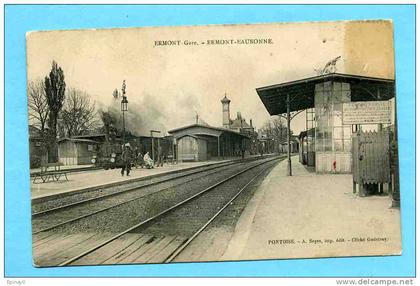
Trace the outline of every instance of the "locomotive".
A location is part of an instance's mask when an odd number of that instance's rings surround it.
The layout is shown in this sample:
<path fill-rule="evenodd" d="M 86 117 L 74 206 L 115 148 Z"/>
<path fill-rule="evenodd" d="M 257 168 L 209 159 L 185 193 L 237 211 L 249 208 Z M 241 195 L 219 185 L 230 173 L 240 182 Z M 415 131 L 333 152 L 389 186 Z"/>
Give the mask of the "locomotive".
<path fill-rule="evenodd" d="M 92 157 L 91 161 L 95 166 L 104 168 L 105 170 L 119 168 L 123 166 L 122 157 L 121 159 L 122 151 L 122 142 L 104 142 L 99 148 L 98 152 Z"/>

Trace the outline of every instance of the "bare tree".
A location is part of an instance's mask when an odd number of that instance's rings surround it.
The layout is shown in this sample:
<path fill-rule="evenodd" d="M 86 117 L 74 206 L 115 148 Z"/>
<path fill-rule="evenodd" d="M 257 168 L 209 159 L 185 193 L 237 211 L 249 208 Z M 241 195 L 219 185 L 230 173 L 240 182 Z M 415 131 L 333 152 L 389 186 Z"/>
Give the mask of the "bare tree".
<path fill-rule="evenodd" d="M 44 83 L 41 79 L 36 81 L 29 82 L 28 87 L 28 97 L 29 115 L 29 119 L 34 122 L 35 126 L 39 127 L 41 134 L 44 134 L 49 114 L 49 109 L 46 96 Z"/>
<path fill-rule="evenodd" d="M 91 102 L 90 96 L 86 92 L 76 89 L 72 88 L 67 91 L 66 98 L 63 109 L 60 114 L 61 120 L 67 136 L 83 135 L 95 129 L 98 125 L 98 121 L 96 115 L 95 106 L 95 102 Z"/>
<path fill-rule="evenodd" d="M 281 141 L 287 137 L 287 127 L 285 126 L 281 120 L 282 119 L 278 117 L 268 121 L 263 125 L 262 129 L 263 135 L 264 133 L 267 137 L 274 138 Z"/>
<path fill-rule="evenodd" d="M 282 121 L 280 117 L 276 117 L 266 122 L 265 123 L 261 129 L 262 134 L 267 138 L 272 140 L 270 144 L 274 144 L 269 148 L 273 148 L 274 151 L 279 152 L 279 143 L 283 142 L 287 137 L 287 128 L 283 122 Z M 292 130 L 290 133 L 293 134 Z"/>

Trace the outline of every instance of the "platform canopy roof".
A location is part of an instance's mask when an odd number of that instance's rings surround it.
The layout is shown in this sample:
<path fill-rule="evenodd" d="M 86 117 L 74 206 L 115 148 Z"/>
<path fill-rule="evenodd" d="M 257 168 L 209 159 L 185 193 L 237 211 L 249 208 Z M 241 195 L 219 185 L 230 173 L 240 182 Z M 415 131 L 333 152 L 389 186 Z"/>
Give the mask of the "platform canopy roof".
<path fill-rule="evenodd" d="M 329 81 L 342 82 L 349 83 L 351 90 L 351 101 L 365 101 L 388 100 L 395 96 L 395 81 L 392 79 L 377 78 L 346 74 L 334 73 L 321 75 L 289 82 L 257 88 L 256 90 L 259 96 L 270 115 L 275 115 L 287 113 L 287 107 L 286 102 L 288 93 L 290 98 L 290 112 L 297 111 L 315 107 L 314 106 L 315 85 L 321 83 Z"/>

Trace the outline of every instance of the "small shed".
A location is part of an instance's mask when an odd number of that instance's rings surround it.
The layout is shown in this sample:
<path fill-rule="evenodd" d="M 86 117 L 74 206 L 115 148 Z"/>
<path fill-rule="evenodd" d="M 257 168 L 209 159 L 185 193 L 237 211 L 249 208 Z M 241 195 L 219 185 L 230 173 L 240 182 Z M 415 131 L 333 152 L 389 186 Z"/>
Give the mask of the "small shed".
<path fill-rule="evenodd" d="M 84 165 L 91 164 L 91 160 L 93 155 L 97 153 L 100 143 L 96 141 L 87 139 L 71 138 L 63 138 L 58 141 L 58 152 L 59 162 L 65 165 Z"/>

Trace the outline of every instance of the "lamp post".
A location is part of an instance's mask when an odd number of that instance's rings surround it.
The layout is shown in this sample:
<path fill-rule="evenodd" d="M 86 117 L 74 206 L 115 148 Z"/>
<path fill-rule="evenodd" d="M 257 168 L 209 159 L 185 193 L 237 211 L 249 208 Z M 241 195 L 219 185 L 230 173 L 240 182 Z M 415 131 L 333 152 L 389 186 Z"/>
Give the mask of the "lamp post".
<path fill-rule="evenodd" d="M 152 157 L 153 161 L 155 161 L 154 152 L 154 140 L 153 133 L 161 133 L 161 131 L 155 130 L 150 130 L 151 137 L 152 149 Z M 158 143 L 159 145 L 159 140 Z"/>
<path fill-rule="evenodd" d="M 125 112 L 129 111 L 128 110 L 128 102 L 127 98 L 125 94 L 126 94 L 126 85 L 125 80 L 123 80 L 122 89 L 122 94 L 121 109 L 123 116 L 123 144 L 125 144 Z"/>

